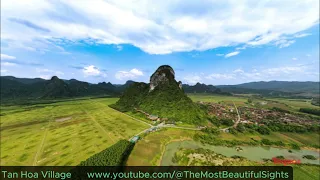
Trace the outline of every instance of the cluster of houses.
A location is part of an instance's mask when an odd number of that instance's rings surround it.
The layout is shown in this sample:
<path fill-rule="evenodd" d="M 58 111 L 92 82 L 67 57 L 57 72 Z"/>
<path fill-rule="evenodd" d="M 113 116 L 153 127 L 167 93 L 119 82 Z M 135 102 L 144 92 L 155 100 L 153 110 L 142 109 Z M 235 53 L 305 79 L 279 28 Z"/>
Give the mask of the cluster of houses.
<path fill-rule="evenodd" d="M 169 119 L 167 118 L 160 118 L 160 117 L 156 115 L 150 114 L 141 110 L 137 108 L 134 108 L 136 111 L 141 113 L 145 115 L 147 119 L 151 120 L 152 121 L 159 122 L 166 121 Z"/>
<path fill-rule="evenodd" d="M 234 106 L 229 106 L 220 104 L 212 103 L 204 103 L 208 106 L 209 110 L 209 115 L 214 115 L 220 118 L 227 119 L 235 119 L 237 118 L 237 114 L 235 109 Z"/>
<path fill-rule="evenodd" d="M 283 112 L 274 111 L 265 109 L 254 108 L 248 107 L 240 107 L 238 108 L 241 118 L 241 120 L 247 123 L 249 123 L 252 121 L 254 121 L 254 123 L 258 123 L 263 120 L 272 118 L 273 119 L 277 119 L 282 122 L 292 123 L 305 124 L 310 124 L 314 123 L 314 121 L 310 119 L 295 115 Z"/>
<path fill-rule="evenodd" d="M 315 122 L 311 119 L 309 119 L 304 117 L 291 114 L 283 112 L 269 110 L 267 109 L 254 108 L 246 106 L 241 106 L 243 107 L 238 107 L 238 109 L 240 116 L 241 121 L 238 123 L 250 124 L 263 125 L 259 123 L 263 120 L 272 118 L 273 119 L 277 119 L 282 122 L 292 123 L 305 124 L 312 124 Z M 214 115 L 220 118 L 235 119 L 237 118 L 237 114 L 236 111 L 233 106 L 226 105 L 214 103 L 207 103 L 200 102 L 201 104 L 205 104 L 208 106 L 210 115 Z"/>

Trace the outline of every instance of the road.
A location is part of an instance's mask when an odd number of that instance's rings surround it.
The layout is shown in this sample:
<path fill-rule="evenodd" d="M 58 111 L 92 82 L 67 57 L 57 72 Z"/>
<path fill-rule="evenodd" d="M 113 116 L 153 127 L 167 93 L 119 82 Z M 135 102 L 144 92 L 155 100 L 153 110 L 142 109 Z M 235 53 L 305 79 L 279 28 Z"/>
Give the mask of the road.
<path fill-rule="evenodd" d="M 153 127 L 153 125 L 146 122 L 133 117 L 127 114 L 112 108 L 109 109 L 112 109 L 118 112 L 131 118 L 142 123 L 149 125 L 151 127 Z"/>
<path fill-rule="evenodd" d="M 237 117 L 238 117 L 236 121 L 233 126 L 227 127 L 228 128 L 219 129 L 224 132 L 230 128 L 232 128 L 230 127 L 236 128 L 240 121 L 240 115 L 238 110 L 237 107 L 233 101 L 233 103 L 237 113 Z"/>
<path fill-rule="evenodd" d="M 238 116 L 238 118 L 233 126 L 235 129 L 240 121 L 240 115 L 238 111 L 237 107 L 233 101 L 233 103 L 235 108 Z"/>

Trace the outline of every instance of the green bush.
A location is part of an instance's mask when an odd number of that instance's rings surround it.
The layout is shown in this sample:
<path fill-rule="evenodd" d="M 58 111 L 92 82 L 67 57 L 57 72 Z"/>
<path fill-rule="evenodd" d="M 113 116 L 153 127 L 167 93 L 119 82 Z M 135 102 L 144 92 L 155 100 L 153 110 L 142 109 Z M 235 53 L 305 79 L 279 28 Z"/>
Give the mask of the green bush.
<path fill-rule="evenodd" d="M 260 134 L 265 135 L 269 135 L 271 131 L 270 130 L 267 126 L 261 125 L 263 126 L 259 126 L 257 130 Z"/>
<path fill-rule="evenodd" d="M 262 144 L 267 145 L 272 145 L 273 143 L 268 139 L 262 139 L 261 142 Z"/>
<path fill-rule="evenodd" d="M 134 145 L 134 144 L 126 140 L 120 140 L 115 144 L 104 150 L 90 157 L 86 160 L 81 162 L 78 166 L 120 166 L 125 165 L 126 158 L 127 158 L 131 151 Z"/>
<path fill-rule="evenodd" d="M 298 111 L 305 113 L 316 115 L 320 116 L 320 109 L 305 108 L 300 108 L 300 110 Z"/>
<path fill-rule="evenodd" d="M 317 160 L 317 158 L 315 156 L 311 155 L 304 155 L 303 158 L 311 160 Z"/>

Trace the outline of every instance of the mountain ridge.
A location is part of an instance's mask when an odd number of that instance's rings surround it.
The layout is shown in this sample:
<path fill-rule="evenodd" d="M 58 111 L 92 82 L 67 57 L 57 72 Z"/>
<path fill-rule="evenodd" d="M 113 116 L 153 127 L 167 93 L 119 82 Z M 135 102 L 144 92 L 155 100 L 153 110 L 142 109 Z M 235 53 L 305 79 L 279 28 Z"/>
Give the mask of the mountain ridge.
<path fill-rule="evenodd" d="M 46 82 L 50 81 L 41 78 L 19 78 L 12 76 L 0 76 L 1 84 L 1 98 L 5 99 L 26 98 L 48 98 L 71 97 L 105 95 L 121 95 L 124 91 L 124 90 L 135 82 L 129 79 L 125 84 L 113 84 L 110 82 L 102 82 L 95 84 L 73 79 L 68 80 L 60 79 L 68 86 L 71 93 L 64 93 L 62 85 L 60 88 L 62 95 L 54 94 L 58 92 L 47 93 L 46 95 L 42 94 L 49 89 L 44 88 Z M 259 81 L 255 82 L 251 82 L 234 85 L 220 85 L 216 86 L 197 83 L 194 85 L 182 84 L 181 82 L 177 82 L 180 87 L 181 85 L 185 93 L 203 93 L 227 95 L 236 94 L 259 94 L 263 96 L 286 97 L 290 96 L 295 97 L 311 98 L 314 97 L 319 96 L 319 82 L 307 81 Z M 55 76 L 55 78 L 59 78 Z"/>

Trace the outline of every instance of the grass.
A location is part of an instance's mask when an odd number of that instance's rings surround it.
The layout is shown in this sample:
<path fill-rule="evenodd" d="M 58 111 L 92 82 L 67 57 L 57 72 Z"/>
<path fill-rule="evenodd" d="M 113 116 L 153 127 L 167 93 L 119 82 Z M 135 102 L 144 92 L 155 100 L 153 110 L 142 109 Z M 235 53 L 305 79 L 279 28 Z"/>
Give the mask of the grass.
<path fill-rule="evenodd" d="M 281 141 L 284 143 L 295 143 L 301 146 L 305 146 L 309 147 L 312 145 L 319 145 L 319 140 L 320 138 L 318 133 L 305 133 L 303 134 L 291 133 L 277 132 L 273 132 L 269 135 L 262 135 L 258 133 L 253 134 L 245 133 L 246 134 L 239 133 L 235 135 L 228 133 L 222 133 L 219 135 L 221 139 L 226 140 L 234 140 L 247 141 L 251 141 L 251 138 L 256 139 L 254 140 L 268 139 L 272 141 Z"/>
<path fill-rule="evenodd" d="M 308 180 L 314 180 L 319 179 L 320 166 L 312 165 L 294 165 L 293 168 L 293 174 L 294 180 L 301 180 L 299 179 Z"/>
<path fill-rule="evenodd" d="M 233 102 L 237 105 L 244 105 L 246 101 L 247 103 L 247 98 L 243 97 L 233 96 L 217 95 L 209 94 L 188 94 L 188 95 L 192 100 L 196 102 L 198 101 L 207 102 L 221 103 L 228 104 L 232 104 L 233 106 Z"/>
<path fill-rule="evenodd" d="M 85 160 L 92 155 L 99 152 L 115 143 L 121 139 L 128 139 L 137 133 L 149 127 L 148 126 L 108 107 L 108 105 L 115 102 L 118 98 L 100 98 L 98 99 L 84 99 L 46 104 L 22 106 L 7 106 L 1 107 L 1 165 L 61 165 L 77 165 L 81 160 Z M 58 122 L 56 120 L 65 117 L 72 117 L 66 121 Z"/>
<path fill-rule="evenodd" d="M 162 153 L 164 153 L 166 145 L 171 142 L 173 141 L 177 141 L 191 139 L 196 131 L 171 128 L 166 128 L 148 135 L 137 142 L 128 159 L 127 164 L 129 166 L 156 166 L 160 165 Z"/>
<path fill-rule="evenodd" d="M 304 99 L 292 99 L 276 98 L 271 98 L 269 99 L 275 101 L 286 104 L 290 107 L 298 111 L 301 108 L 316 108 L 318 107 L 311 104 L 311 100 L 307 99 L 308 100 Z"/>

